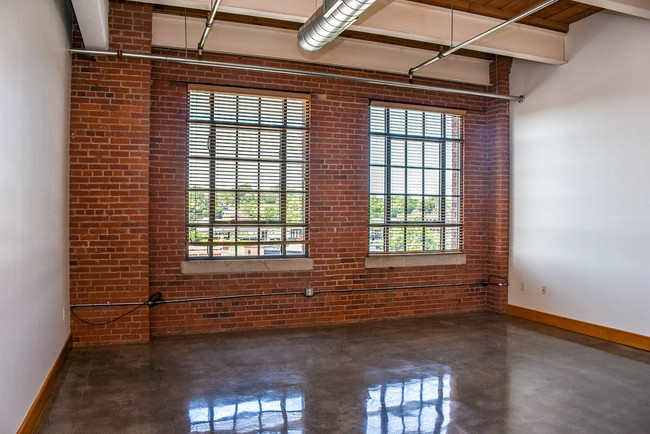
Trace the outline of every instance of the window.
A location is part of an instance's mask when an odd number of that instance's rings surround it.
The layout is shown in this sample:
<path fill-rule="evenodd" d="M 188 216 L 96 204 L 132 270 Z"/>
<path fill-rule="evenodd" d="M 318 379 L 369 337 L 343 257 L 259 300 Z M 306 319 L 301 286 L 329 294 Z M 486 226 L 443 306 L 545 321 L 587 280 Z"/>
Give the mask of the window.
<path fill-rule="evenodd" d="M 188 90 L 186 180 L 186 254 L 189 259 L 277 257 L 307 257 L 308 235 L 308 146 L 309 104 L 307 97 L 270 92 L 226 89 L 217 87 L 190 86 Z"/>
<path fill-rule="evenodd" d="M 369 208 L 369 254 L 389 254 L 435 252 L 461 252 L 463 247 L 463 172 L 463 113 L 418 106 L 408 106 L 373 102 L 370 107 L 370 185 Z"/>

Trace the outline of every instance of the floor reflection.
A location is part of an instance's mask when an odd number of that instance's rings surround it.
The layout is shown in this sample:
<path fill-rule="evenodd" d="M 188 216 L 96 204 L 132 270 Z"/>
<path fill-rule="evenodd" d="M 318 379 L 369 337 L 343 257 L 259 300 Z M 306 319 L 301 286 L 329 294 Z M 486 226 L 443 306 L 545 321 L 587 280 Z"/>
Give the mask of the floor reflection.
<path fill-rule="evenodd" d="M 366 426 L 366 433 L 402 433 L 406 432 L 429 433 L 446 433 L 451 417 L 451 377 L 448 373 L 443 375 L 377 385 L 368 389 L 368 396 L 366 402 L 367 421 Z"/>
<path fill-rule="evenodd" d="M 365 404 L 365 419 L 357 420 L 367 434 L 386 433 L 446 433 L 451 419 L 451 375 L 447 373 L 378 384 L 363 389 L 366 397 Z M 292 390 L 291 392 L 270 389 L 257 396 L 248 396 L 194 400 L 188 407 L 188 416 L 190 423 L 190 432 L 199 433 L 302 433 L 305 427 L 310 425 L 310 421 L 305 420 L 305 399 L 301 393 Z M 363 409 L 358 407 L 359 417 L 363 418 Z M 318 394 L 309 397 L 319 400 Z"/>
<path fill-rule="evenodd" d="M 294 432 L 335 434 L 424 432 L 453 433 L 621 432 L 647 433 L 650 425 L 650 353 L 499 315 L 479 313 L 475 314 L 280 331 L 156 338 L 151 344 L 73 348 L 36 429 L 35 434 L 91 433 Z"/>
<path fill-rule="evenodd" d="M 302 433 L 302 420 L 304 408 L 304 400 L 301 394 L 293 394 L 277 397 L 270 394 L 255 398 L 247 397 L 240 399 L 234 398 L 226 400 L 219 400 L 219 404 L 206 404 L 206 400 L 191 402 L 188 412 L 192 432 L 225 433 L 243 433 L 280 432 L 290 434 Z"/>

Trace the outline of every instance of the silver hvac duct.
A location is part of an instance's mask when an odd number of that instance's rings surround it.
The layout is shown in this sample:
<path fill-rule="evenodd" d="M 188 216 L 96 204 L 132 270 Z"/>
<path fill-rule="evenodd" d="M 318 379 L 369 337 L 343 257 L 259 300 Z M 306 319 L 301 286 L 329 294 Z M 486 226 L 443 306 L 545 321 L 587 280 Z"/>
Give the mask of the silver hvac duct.
<path fill-rule="evenodd" d="M 307 21 L 298 31 L 298 41 L 300 46 L 307 51 L 316 51 L 335 38 L 352 24 L 357 19 L 359 15 L 375 2 L 375 0 L 324 0 L 321 6 Z"/>

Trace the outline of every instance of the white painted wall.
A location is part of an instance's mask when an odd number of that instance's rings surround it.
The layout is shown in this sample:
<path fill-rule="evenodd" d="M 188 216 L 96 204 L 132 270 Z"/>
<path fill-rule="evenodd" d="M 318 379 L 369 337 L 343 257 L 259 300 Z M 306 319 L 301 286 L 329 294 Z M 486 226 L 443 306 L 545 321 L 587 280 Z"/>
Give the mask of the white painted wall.
<path fill-rule="evenodd" d="M 66 50 L 69 45 L 62 0 L 23 0 L 19 1 L 3 1 L 0 18 L 0 317 L 0 433 L 13 433 L 18 429 L 42 386 L 69 334 L 68 227 L 68 158 L 69 124 L 70 60 Z"/>
<path fill-rule="evenodd" d="M 608 12 L 602 12 L 572 25 L 567 40 L 568 64 L 561 66 L 550 66 L 515 60 L 511 75 L 511 93 L 527 95 L 526 102 L 512 105 L 513 142 L 512 229 L 509 303 L 514 305 L 640 334 L 650 336 L 650 49 L 650 21 Z M 547 295 L 541 295 L 541 285 L 547 286 Z"/>

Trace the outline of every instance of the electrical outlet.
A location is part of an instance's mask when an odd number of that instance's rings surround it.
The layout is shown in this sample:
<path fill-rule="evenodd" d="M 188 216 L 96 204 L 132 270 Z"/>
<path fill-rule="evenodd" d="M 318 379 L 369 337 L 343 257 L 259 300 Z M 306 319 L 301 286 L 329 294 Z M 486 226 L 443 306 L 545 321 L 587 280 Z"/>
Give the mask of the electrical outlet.
<path fill-rule="evenodd" d="M 520 289 L 521 291 L 525 291 L 526 285 L 525 286 L 525 282 L 522 281 L 520 285 Z"/>
<path fill-rule="evenodd" d="M 62 311 L 63 311 L 63 321 L 66 321 L 67 317 L 67 311 L 65 307 L 64 307 Z"/>
<path fill-rule="evenodd" d="M 547 290 L 546 286 L 542 286 L 541 291 L 543 295 L 546 295 L 547 291 Z"/>

